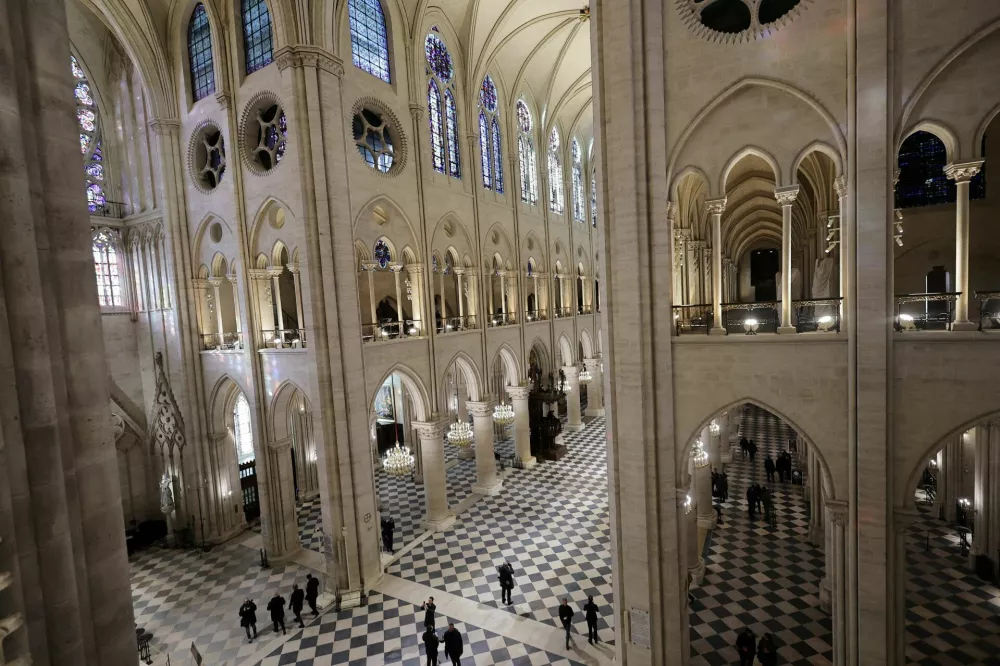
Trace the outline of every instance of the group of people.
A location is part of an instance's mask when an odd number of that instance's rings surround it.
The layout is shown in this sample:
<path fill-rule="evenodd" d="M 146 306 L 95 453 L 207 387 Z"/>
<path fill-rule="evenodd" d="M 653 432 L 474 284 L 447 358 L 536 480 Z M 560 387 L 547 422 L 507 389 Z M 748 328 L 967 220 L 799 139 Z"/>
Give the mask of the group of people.
<path fill-rule="evenodd" d="M 750 462 L 753 463 L 755 459 L 755 455 L 757 450 L 757 446 L 753 439 L 749 439 L 743 436 L 740 440 L 740 445 L 743 458 L 749 457 Z"/>
<path fill-rule="evenodd" d="M 790 452 L 784 451 L 778 454 L 777 462 L 771 458 L 770 454 L 767 455 L 764 465 L 767 478 L 770 483 L 774 483 L 774 475 L 777 470 L 779 476 L 780 482 L 784 483 L 787 475 L 789 482 L 792 478 L 792 458 Z"/>
<path fill-rule="evenodd" d="M 308 573 L 305 591 L 296 584 L 293 585 L 289 606 L 300 627 L 304 627 L 304 622 L 301 615 L 305 602 L 309 605 L 313 616 L 319 615 L 316 603 L 319 595 L 319 580 Z M 256 613 L 257 607 L 251 598 L 246 598 L 239 608 L 240 625 L 245 629 L 248 641 L 252 643 L 257 636 L 257 622 Z M 280 628 L 283 635 L 286 634 L 285 617 L 286 599 L 279 593 L 275 593 L 265 608 L 269 611 L 275 634 Z"/>
<path fill-rule="evenodd" d="M 722 501 L 728 501 L 728 476 L 724 471 L 720 472 L 714 467 L 711 473 L 712 495 Z"/>
<path fill-rule="evenodd" d="M 449 623 L 447 630 L 439 637 L 435 631 L 436 619 L 436 605 L 432 596 L 420 608 L 425 612 L 424 625 L 425 629 L 422 639 L 424 643 L 427 660 L 427 666 L 438 666 L 438 656 L 440 644 L 444 642 L 444 650 L 446 658 L 450 659 L 453 666 L 459 666 L 461 657 L 464 650 L 464 644 L 462 634 L 455 627 L 454 623 Z"/>
<path fill-rule="evenodd" d="M 754 483 L 747 487 L 746 495 L 750 520 L 754 520 L 756 513 L 760 513 L 763 508 L 763 514 L 768 524 L 774 524 L 774 514 L 772 497 L 769 489 L 758 484 Z"/>
<path fill-rule="evenodd" d="M 737 637 L 736 645 L 740 660 L 740 666 L 753 666 L 755 655 L 761 666 L 777 666 L 777 654 L 774 636 L 769 633 L 765 634 L 758 643 L 755 633 L 747 626 Z"/>

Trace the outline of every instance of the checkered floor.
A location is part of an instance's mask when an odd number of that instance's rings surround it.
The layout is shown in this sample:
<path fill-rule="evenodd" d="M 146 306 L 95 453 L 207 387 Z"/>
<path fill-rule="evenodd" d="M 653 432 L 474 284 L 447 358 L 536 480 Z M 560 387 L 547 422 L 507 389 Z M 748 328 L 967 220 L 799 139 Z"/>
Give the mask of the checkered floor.
<path fill-rule="evenodd" d="M 373 666 L 377 664 L 401 664 L 405 666 L 422 666 L 426 663 L 422 641 L 424 612 L 419 607 L 389 596 L 375 593 L 370 599 L 367 606 L 321 616 L 320 621 L 298 632 L 290 640 L 271 652 L 258 666 L 327 666 L 333 664 L 346 664 L 350 666 Z M 452 621 L 463 637 L 462 664 L 506 666 L 580 666 L 577 662 L 549 653 L 439 614 L 436 625 L 438 636 L 442 635 Z M 441 644 L 439 652 L 439 664 L 447 663 Z"/>
<path fill-rule="evenodd" d="M 740 662 L 734 644 L 738 632 L 749 625 L 758 638 L 768 632 L 775 635 L 780 663 L 820 666 L 832 663 L 832 632 L 830 618 L 819 606 L 818 587 L 824 571 L 824 553 L 807 543 L 808 517 L 802 486 L 776 482 L 771 486 L 777 526 L 768 526 L 760 516 L 753 522 L 747 516 L 746 486 L 755 481 L 765 486 L 763 463 L 766 453 L 776 456 L 793 432 L 775 416 L 760 408 L 747 405 L 742 414 L 741 435 L 754 439 L 758 447 L 754 466 L 742 458 L 738 447 L 734 448 L 733 462 L 726 469 L 729 480 L 729 500 L 723 504 L 723 525 L 715 527 L 707 548 L 707 575 L 702 585 L 693 591 L 694 600 L 690 612 L 692 665 L 708 664 L 713 666 Z M 794 461 L 792 466 L 803 471 L 803 466 Z"/>
<path fill-rule="evenodd" d="M 558 627 L 558 600 L 566 595 L 575 605 L 584 603 L 588 595 L 593 595 L 604 617 L 599 621 L 599 635 L 603 641 L 614 642 L 614 627 L 607 489 L 605 419 L 595 419 L 580 432 L 565 435 L 569 453 L 559 462 L 542 462 L 530 470 L 513 470 L 500 494 L 482 499 L 460 516 L 452 530 L 430 537 L 390 567 L 389 572 L 403 578 Z M 505 558 L 515 567 L 515 587 L 512 606 L 501 606 L 496 568 Z M 577 631 L 586 636 L 586 623 L 582 612 L 575 614 Z"/>
<path fill-rule="evenodd" d="M 929 506 L 919 506 L 922 517 L 909 529 L 907 536 L 907 613 L 906 622 L 907 644 L 907 663 L 923 666 L 964 666 L 970 664 L 985 664 L 1000 665 L 1000 588 L 983 582 L 970 571 L 967 557 L 961 554 L 956 532 L 943 521 L 935 518 Z"/>
<path fill-rule="evenodd" d="M 294 564 L 261 570 L 256 550 L 235 543 L 217 547 L 208 553 L 152 548 L 134 555 L 130 560 L 132 593 L 136 624 L 154 635 L 151 646 L 156 654 L 168 654 L 172 664 L 191 664 L 190 644 L 194 643 L 202 655 L 206 664 L 245 664 L 264 657 L 264 646 L 275 637 L 265 607 L 274 592 L 279 590 L 287 599 L 294 582 L 304 587 L 308 569 Z M 257 605 L 259 640 L 248 644 L 244 631 L 239 625 L 238 610 L 244 598 L 252 598 Z M 292 619 L 289 613 L 286 622 Z"/>

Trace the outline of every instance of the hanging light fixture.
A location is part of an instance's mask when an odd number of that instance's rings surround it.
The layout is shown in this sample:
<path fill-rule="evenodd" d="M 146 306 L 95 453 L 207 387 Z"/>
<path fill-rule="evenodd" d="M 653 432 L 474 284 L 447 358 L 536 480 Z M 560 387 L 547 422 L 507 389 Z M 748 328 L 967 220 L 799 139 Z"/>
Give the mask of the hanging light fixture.
<path fill-rule="evenodd" d="M 718 436 L 721 430 L 720 426 L 719 426 L 715 420 L 710 423 L 709 428 L 710 434 L 713 436 Z"/>
<path fill-rule="evenodd" d="M 468 423 L 459 421 L 451 425 L 447 437 L 449 443 L 464 448 L 470 446 L 474 440 L 473 432 Z"/>
<path fill-rule="evenodd" d="M 512 406 L 504 403 L 500 403 L 495 406 L 493 414 L 494 423 L 502 427 L 506 427 L 512 424 L 514 420 L 514 411 Z"/>
<path fill-rule="evenodd" d="M 691 457 L 696 468 L 703 468 L 709 464 L 709 458 L 708 453 L 704 450 L 704 446 L 702 441 L 699 439 L 695 442 Z"/>
<path fill-rule="evenodd" d="M 685 509 L 685 514 L 690 514 L 693 509 L 693 504 L 691 496 L 689 494 L 685 496 L 685 501 L 684 505 Z"/>
<path fill-rule="evenodd" d="M 588 368 L 585 365 L 579 372 L 579 382 L 582 384 L 588 384 L 592 381 L 592 376 Z"/>
<path fill-rule="evenodd" d="M 390 378 L 390 390 L 392 411 L 394 422 L 394 431 L 396 435 L 396 444 L 386 454 L 382 459 L 382 468 L 389 475 L 395 477 L 405 476 L 413 472 L 415 460 L 409 447 L 401 445 L 399 441 L 399 428 L 398 419 L 395 403 L 395 372 Z"/>

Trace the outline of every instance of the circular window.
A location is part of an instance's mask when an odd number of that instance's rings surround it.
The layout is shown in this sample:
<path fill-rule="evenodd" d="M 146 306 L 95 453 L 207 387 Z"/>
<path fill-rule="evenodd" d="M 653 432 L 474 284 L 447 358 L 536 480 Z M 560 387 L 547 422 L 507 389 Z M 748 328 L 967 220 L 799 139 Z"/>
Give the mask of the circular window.
<path fill-rule="evenodd" d="M 286 152 L 288 140 L 288 128 L 286 115 L 281 104 L 272 93 L 261 93 L 254 97 L 245 109 L 242 125 L 242 136 L 245 149 L 244 157 L 250 169 L 260 175 L 270 172 L 280 164 Z"/>
<path fill-rule="evenodd" d="M 802 10 L 808 0 L 676 0 L 683 18 L 690 28 L 702 36 L 711 39 L 732 42 L 746 41 L 767 35 L 778 27 L 780 21 L 789 19 Z"/>
<path fill-rule="evenodd" d="M 209 229 L 209 234 L 211 239 L 213 243 L 217 243 L 221 242 L 223 235 L 223 230 L 221 224 L 218 222 L 214 222 Z"/>
<path fill-rule="evenodd" d="M 200 125 L 193 134 L 189 151 L 189 159 L 192 177 L 195 183 L 202 192 L 209 192 L 217 187 L 222 181 L 226 168 L 225 145 L 221 130 L 213 123 L 207 122 Z"/>
<path fill-rule="evenodd" d="M 374 99 L 364 99 L 356 103 L 353 113 L 352 124 L 352 134 L 357 151 L 366 164 L 379 174 L 393 176 L 399 173 L 403 166 L 405 154 L 405 141 L 397 129 L 399 125 L 394 114 Z"/>

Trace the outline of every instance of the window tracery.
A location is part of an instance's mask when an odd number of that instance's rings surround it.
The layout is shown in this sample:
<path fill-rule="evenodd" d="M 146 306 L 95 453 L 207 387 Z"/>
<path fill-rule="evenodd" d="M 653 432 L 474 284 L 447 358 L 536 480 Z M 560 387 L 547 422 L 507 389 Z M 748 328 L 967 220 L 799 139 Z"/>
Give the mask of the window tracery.
<path fill-rule="evenodd" d="M 537 174 L 537 159 L 531 133 L 533 129 L 533 123 L 530 111 L 523 99 L 519 99 L 515 108 L 519 133 L 518 140 L 518 154 L 521 185 L 521 198 L 523 202 L 536 205 L 538 197 Z"/>
<path fill-rule="evenodd" d="M 682 19 L 695 32 L 704 37 L 716 40 L 722 39 L 731 42 L 746 41 L 764 36 L 774 31 L 779 25 L 803 10 L 809 0 L 676 0 Z"/>
<path fill-rule="evenodd" d="M 900 147 L 898 154 L 898 178 L 895 189 L 895 208 L 919 207 L 956 202 L 956 184 L 945 175 L 944 168 L 949 160 L 944 142 L 934 134 L 926 131 L 918 131 L 906 138 Z M 969 194 L 971 199 L 985 199 L 985 173 L 982 169 L 971 181 Z M 982 146 L 985 158 L 985 136 Z"/>
<path fill-rule="evenodd" d="M 120 266 L 121 249 L 120 236 L 109 228 L 95 230 L 92 237 L 92 250 L 96 273 L 99 301 L 101 308 L 124 307 Z"/>
<path fill-rule="evenodd" d="M 70 63 L 75 83 L 74 92 L 77 107 L 76 115 L 80 132 L 81 151 L 84 157 L 84 164 L 88 210 L 92 214 L 100 214 L 104 212 L 107 202 L 104 189 L 105 175 L 104 159 L 101 143 L 100 129 L 95 99 L 86 75 L 75 56 L 70 55 Z"/>
<path fill-rule="evenodd" d="M 359 153 L 369 166 L 382 173 L 389 173 L 395 161 L 395 151 L 388 122 L 385 117 L 369 109 L 362 109 L 354 117 L 352 126 L 355 143 Z"/>
<path fill-rule="evenodd" d="M 210 26 L 206 9 L 202 3 L 198 3 L 193 10 L 188 29 L 188 52 L 192 94 L 196 102 L 215 92 L 214 66 Z"/>
<path fill-rule="evenodd" d="M 591 220 L 593 229 L 597 227 L 597 199 L 596 176 L 596 170 L 592 170 L 590 201 L 591 209 Z"/>
<path fill-rule="evenodd" d="M 580 146 L 578 140 L 574 138 L 571 143 L 572 181 L 571 180 L 573 202 L 572 203 L 574 220 L 578 222 L 584 222 L 586 218 L 586 205 L 584 197 L 583 174 L 583 167 Z"/>
<path fill-rule="evenodd" d="M 455 101 L 453 76 L 454 70 L 452 58 L 443 40 L 437 35 L 435 30 L 428 34 L 425 40 L 425 53 L 427 65 L 428 87 L 428 112 L 431 141 L 432 165 L 435 171 L 457 178 L 461 177 L 457 108 Z"/>
<path fill-rule="evenodd" d="M 491 77 L 486 75 L 481 86 L 480 93 L 479 136 L 481 159 L 483 186 L 500 194 L 504 192 L 502 166 L 501 139 L 498 118 L 497 89 Z"/>
<path fill-rule="evenodd" d="M 244 395 L 240 393 L 237 397 L 233 409 L 233 432 L 238 458 L 240 464 L 254 460 L 255 456 L 253 442 L 250 408 Z"/>
<path fill-rule="evenodd" d="M 250 74 L 261 69 L 271 63 L 273 59 L 273 41 L 271 20 L 266 0 L 242 0 L 242 16 L 244 43 L 246 74 Z"/>
<path fill-rule="evenodd" d="M 355 66 L 387 83 L 391 82 L 387 31 L 384 12 L 379 0 L 349 0 L 348 5 L 353 62 Z"/>
<path fill-rule="evenodd" d="M 561 143 L 557 128 L 553 127 L 549 139 L 548 165 L 549 177 L 549 206 L 551 211 L 561 215 L 564 211 L 564 200 L 562 166 L 560 153 Z"/>

